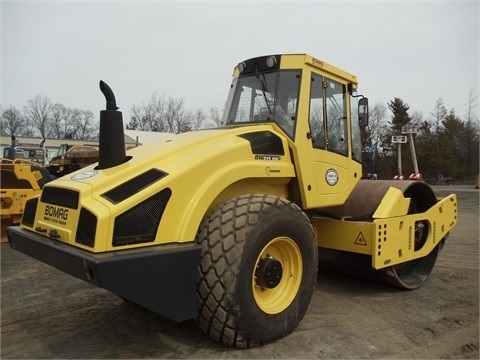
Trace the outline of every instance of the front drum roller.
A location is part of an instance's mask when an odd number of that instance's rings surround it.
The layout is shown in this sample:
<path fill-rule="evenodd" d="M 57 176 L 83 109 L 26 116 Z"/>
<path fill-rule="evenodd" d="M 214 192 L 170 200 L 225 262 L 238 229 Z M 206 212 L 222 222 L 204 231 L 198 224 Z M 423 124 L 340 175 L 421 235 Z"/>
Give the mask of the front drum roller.
<path fill-rule="evenodd" d="M 249 194 L 234 198 L 218 206 L 203 222 L 197 236 L 197 241 L 202 247 L 197 294 L 199 306 L 199 314 L 197 321 L 200 328 L 215 341 L 243 348 L 261 345 L 282 337 L 293 331 L 306 313 L 312 296 L 316 280 L 318 261 L 318 250 L 313 229 L 308 218 L 298 206 L 284 199 L 264 194 Z"/>
<path fill-rule="evenodd" d="M 438 245 L 426 256 L 389 267 L 384 269 L 377 270 L 371 269 L 371 256 L 339 252 L 334 250 L 320 249 L 320 265 L 322 269 L 338 271 L 344 273 L 357 275 L 383 281 L 404 289 L 414 289 L 419 287 L 426 281 L 434 266 L 440 249 L 444 241 L 440 241 Z M 394 187 L 402 191 L 405 198 L 411 198 L 408 214 L 422 213 L 426 211 L 437 202 L 436 196 L 428 184 L 418 181 L 381 181 L 361 180 L 343 207 L 329 209 L 329 214 L 339 218 L 346 215 L 352 220 L 358 220 L 365 221 L 372 220 L 372 216 L 389 188 Z M 414 245 L 416 251 L 424 245 L 430 229 L 427 221 L 420 221 L 415 224 L 415 233 Z"/>

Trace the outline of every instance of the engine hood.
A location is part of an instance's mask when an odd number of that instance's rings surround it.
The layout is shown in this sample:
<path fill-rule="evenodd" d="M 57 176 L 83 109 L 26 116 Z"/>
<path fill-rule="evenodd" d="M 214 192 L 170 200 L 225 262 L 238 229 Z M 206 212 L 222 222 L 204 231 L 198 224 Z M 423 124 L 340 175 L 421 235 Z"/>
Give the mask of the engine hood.
<path fill-rule="evenodd" d="M 248 183 L 248 191 L 261 191 L 263 186 L 283 188 L 295 174 L 288 148 L 288 139 L 273 125 L 266 124 L 253 126 L 231 127 L 198 131 L 174 135 L 157 142 L 141 146 L 127 151 L 128 160 L 116 166 L 100 169 L 94 164 L 49 183 L 45 187 L 37 207 L 35 221 L 30 221 L 29 227 L 48 233 L 53 229 L 56 236 L 62 241 L 74 244 L 82 227 L 91 220 L 82 220 L 81 211 L 88 214 L 88 219 L 96 219 L 96 226 L 87 237 L 91 238 L 95 232 L 95 240 L 84 240 L 85 248 L 94 252 L 120 249 L 138 240 L 138 245 L 153 243 L 184 242 L 193 241 L 201 219 L 216 204 L 243 191 L 242 186 Z M 148 227 L 150 236 L 129 235 L 140 221 L 156 222 L 161 218 L 159 223 L 141 225 L 137 233 Z M 64 217 L 68 210 L 69 218 L 58 221 L 55 217 Z M 149 202 L 155 200 L 150 206 Z"/>

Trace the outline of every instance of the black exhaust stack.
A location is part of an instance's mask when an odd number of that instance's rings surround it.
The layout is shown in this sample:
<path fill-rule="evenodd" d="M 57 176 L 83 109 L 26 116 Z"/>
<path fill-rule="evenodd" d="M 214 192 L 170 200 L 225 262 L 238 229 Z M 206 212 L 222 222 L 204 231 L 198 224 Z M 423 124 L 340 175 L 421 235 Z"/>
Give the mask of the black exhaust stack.
<path fill-rule="evenodd" d="M 100 122 L 99 145 L 99 161 L 97 169 L 105 169 L 114 167 L 128 161 L 125 149 L 125 144 L 122 112 L 117 111 L 116 101 L 112 90 L 104 81 L 100 81 L 99 86 L 106 99 L 106 110 L 100 111 Z"/>
<path fill-rule="evenodd" d="M 15 160 L 16 150 L 15 151 L 16 143 L 16 139 L 15 135 L 11 135 L 11 145 L 9 154 L 8 158 L 12 160 Z"/>

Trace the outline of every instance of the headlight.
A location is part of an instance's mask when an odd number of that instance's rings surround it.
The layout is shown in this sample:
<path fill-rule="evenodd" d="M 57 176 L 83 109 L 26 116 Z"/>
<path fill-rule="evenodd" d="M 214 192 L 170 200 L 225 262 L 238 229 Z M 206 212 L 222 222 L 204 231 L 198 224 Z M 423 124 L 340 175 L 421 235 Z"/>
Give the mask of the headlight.
<path fill-rule="evenodd" d="M 266 63 L 267 67 L 271 68 L 275 66 L 277 62 L 276 58 L 273 56 L 268 56 L 266 60 Z"/>

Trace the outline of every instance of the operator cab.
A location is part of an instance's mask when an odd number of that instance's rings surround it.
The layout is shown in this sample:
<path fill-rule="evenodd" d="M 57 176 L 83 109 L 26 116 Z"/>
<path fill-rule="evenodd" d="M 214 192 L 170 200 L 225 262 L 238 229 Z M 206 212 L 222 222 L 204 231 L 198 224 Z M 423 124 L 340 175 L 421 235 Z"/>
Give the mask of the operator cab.
<path fill-rule="evenodd" d="M 363 106 L 359 108 L 354 84 L 330 78 L 321 71 L 312 71 L 307 84 L 301 84 L 305 62 L 297 69 L 280 66 L 282 55 L 272 55 L 245 60 L 237 65 L 226 107 L 223 124 L 228 125 L 274 122 L 294 141 L 297 129 L 297 121 L 299 114 L 307 114 L 309 130 L 308 134 L 314 148 L 327 150 L 346 156 L 351 154 L 356 161 L 361 161 L 360 123 L 365 124 L 368 118 L 368 100 L 362 97 L 361 102 Z M 299 101 L 301 93 L 303 97 L 310 96 L 309 103 Z M 351 119 L 351 134 L 349 137 L 349 119 Z M 348 141 L 351 135 L 352 141 Z"/>

